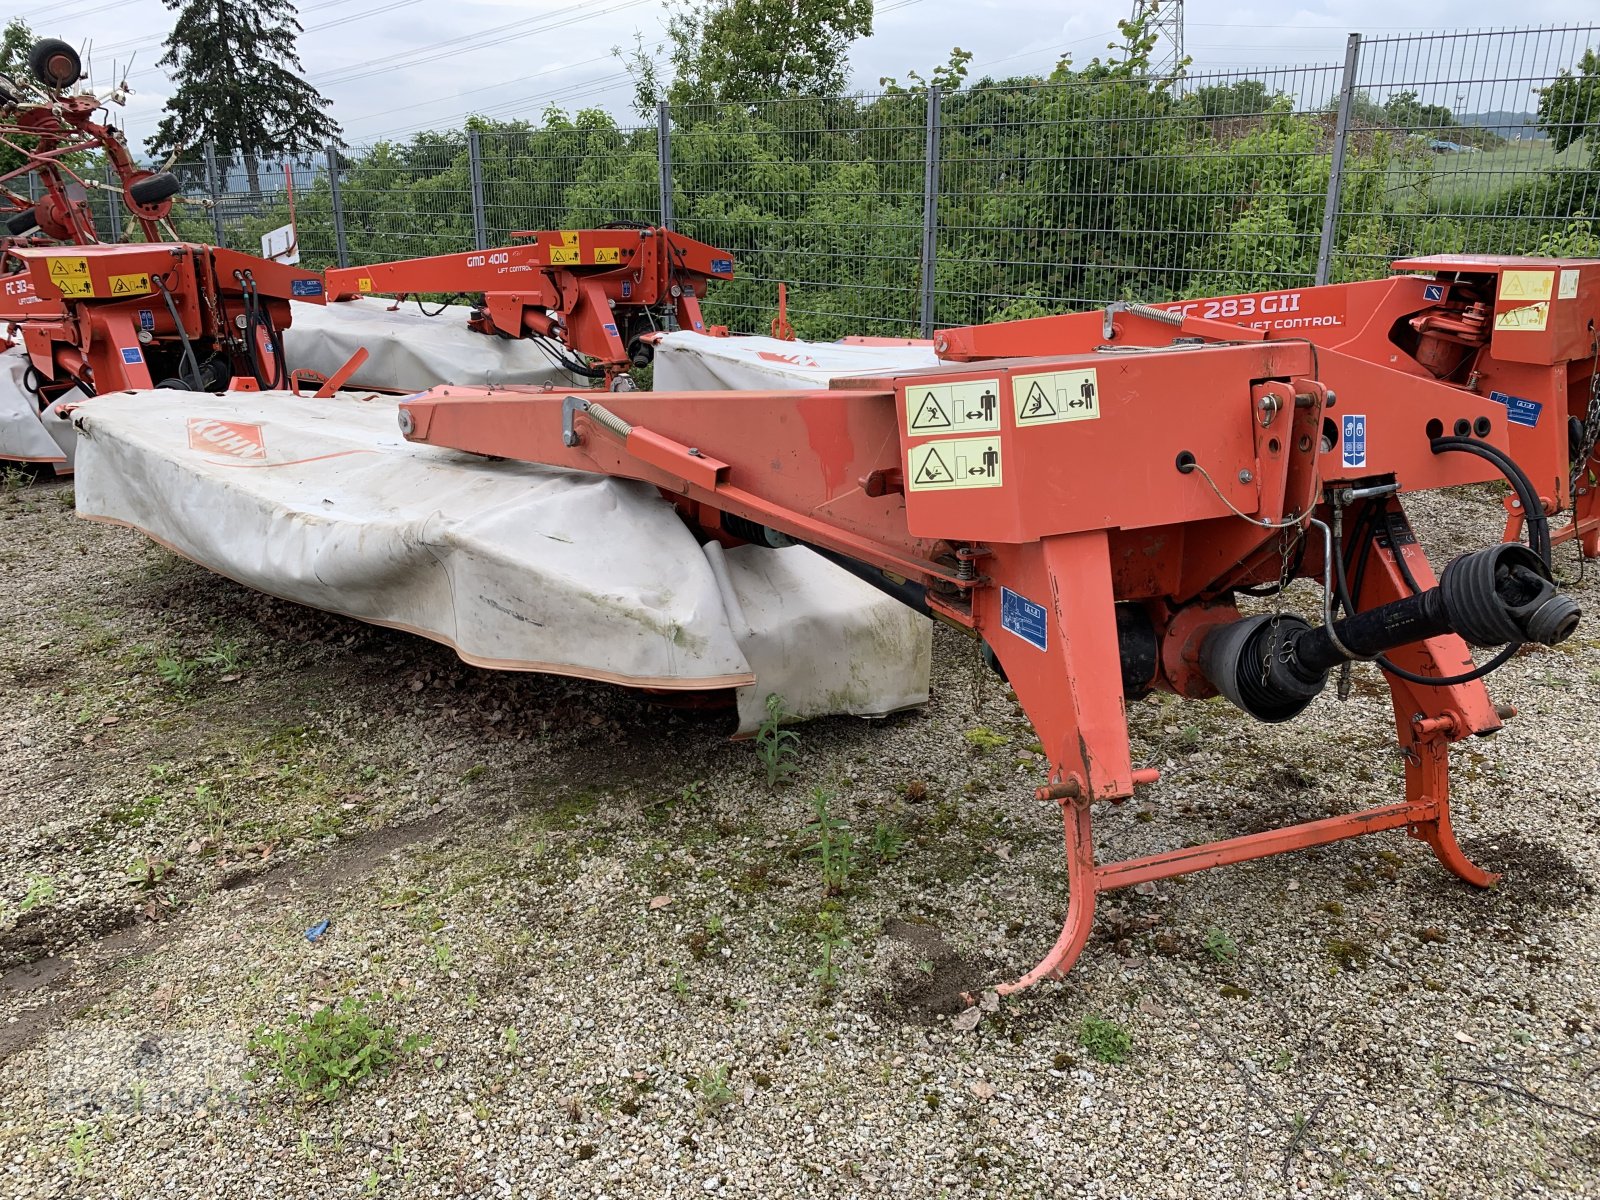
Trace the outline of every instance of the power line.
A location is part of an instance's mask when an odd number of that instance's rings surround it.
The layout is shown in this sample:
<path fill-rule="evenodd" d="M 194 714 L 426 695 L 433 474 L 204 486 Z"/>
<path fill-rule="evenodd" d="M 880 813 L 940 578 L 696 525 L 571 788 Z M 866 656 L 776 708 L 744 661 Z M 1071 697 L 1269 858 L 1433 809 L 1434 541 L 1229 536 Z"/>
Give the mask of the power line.
<path fill-rule="evenodd" d="M 488 29 L 475 31 L 442 41 L 421 50 L 410 50 L 365 62 L 358 68 L 311 75 L 309 81 L 321 84 L 346 83 L 398 69 L 407 69 L 481 49 L 484 38 L 514 33 L 516 40 L 639 6 L 647 0 L 623 0 L 607 8 L 584 11 L 586 6 L 581 4 L 534 18 L 527 18 Z M 550 20 L 558 15 L 564 19 Z"/>
<path fill-rule="evenodd" d="M 631 85 L 632 79 L 624 74 L 620 76 L 605 76 L 583 81 L 541 95 L 524 97 L 464 113 L 456 118 L 456 123 L 464 122 L 470 116 L 492 116 L 502 115 L 519 108 L 531 108 L 580 95 L 600 95 Z M 407 126 L 389 129 L 370 136 L 373 141 L 385 140 L 391 137 L 437 128 L 439 123 L 435 121 L 426 121 Z M 606 79 L 614 81 L 604 86 L 596 86 Z"/>
<path fill-rule="evenodd" d="M 443 94 L 409 104 L 386 109 L 381 113 L 369 113 L 350 119 L 351 124 L 374 117 L 391 114 L 483 92 L 497 90 L 530 80 L 580 68 L 611 59 L 612 55 L 608 53 L 593 58 L 567 64 L 513 79 L 500 81 L 465 91 Z M 652 50 L 660 50 L 663 44 L 658 44 Z"/>

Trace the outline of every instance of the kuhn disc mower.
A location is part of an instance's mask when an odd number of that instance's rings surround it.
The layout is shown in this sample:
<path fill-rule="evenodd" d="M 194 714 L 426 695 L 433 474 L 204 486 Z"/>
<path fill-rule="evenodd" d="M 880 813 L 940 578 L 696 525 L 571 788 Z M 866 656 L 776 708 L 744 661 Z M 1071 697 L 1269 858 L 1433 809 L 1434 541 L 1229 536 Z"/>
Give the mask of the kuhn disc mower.
<path fill-rule="evenodd" d="M 1282 340 L 1189 319 L 1181 345 L 1073 350 L 834 383 L 828 390 L 585 396 L 441 388 L 401 404 L 401 431 L 414 442 L 646 481 L 657 486 L 704 535 L 727 542 L 806 543 L 921 610 L 977 636 L 1034 723 L 1051 770 L 1037 797 L 1061 806 L 1071 895 L 1060 939 L 1040 963 L 1007 991 L 1068 970 L 1086 943 L 1098 892 L 1383 830 L 1401 829 L 1427 842 L 1446 869 L 1481 887 L 1497 877 L 1467 860 L 1450 827 L 1448 744 L 1497 730 L 1511 711 L 1491 704 L 1481 676 L 1503 656 L 1476 667 L 1467 648 L 1559 643 L 1575 630 L 1580 612 L 1551 582 L 1547 545 L 1499 544 L 1458 557 L 1436 578 L 1406 519 L 1399 493 L 1496 477 L 1507 446 L 1507 407 L 1470 391 L 1439 387 L 1432 371 L 1399 388 L 1396 374 L 1329 354 L 1305 339 Z M 1195 699 L 1220 694 L 1260 721 L 1287 721 L 1302 711 L 1345 663 L 1376 660 L 1389 684 L 1405 767 L 1405 798 L 1359 812 L 1118 863 L 1094 862 L 1091 805 L 1125 799 L 1157 774 L 1132 762 L 1124 704 L 1157 688 Z M 1320 580 L 1325 603 L 1315 624 L 1281 610 L 1246 617 L 1234 603 L 1240 592 L 1278 594 L 1296 576 Z M 1039 349 L 1026 324 L 966 333 L 1003 339 L 1013 355 Z"/>

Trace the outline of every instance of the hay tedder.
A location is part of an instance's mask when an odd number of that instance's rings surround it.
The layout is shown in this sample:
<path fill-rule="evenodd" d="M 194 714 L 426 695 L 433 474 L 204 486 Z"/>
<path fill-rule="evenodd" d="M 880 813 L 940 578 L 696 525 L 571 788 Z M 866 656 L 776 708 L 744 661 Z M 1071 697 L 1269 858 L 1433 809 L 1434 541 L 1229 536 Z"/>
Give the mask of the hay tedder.
<path fill-rule="evenodd" d="M 127 92 L 123 83 L 104 95 L 73 90 L 83 74 L 78 54 L 68 43 L 46 38 L 33 45 L 29 57 L 30 81 L 0 77 L 0 141 L 22 157 L 22 163 L 0 176 L 0 215 L 5 219 L 5 233 L 0 238 L 0 256 L 19 247 L 52 243 L 91 245 L 99 240 L 87 196 L 94 190 L 115 191 L 148 241 L 160 239 L 181 184 L 171 173 L 140 168 L 132 159 L 121 131 L 95 118 L 111 104 L 125 104 Z M 15 319 L 50 299 L 34 293 L 28 275 L 7 269 L 0 290 L 0 321 Z M 116 177 L 116 185 L 84 177 L 74 165 L 83 152 L 100 152 Z M 30 176 L 35 180 L 36 198 L 17 190 L 19 181 Z"/>
<path fill-rule="evenodd" d="M 1066 971 L 1086 944 L 1098 892 L 1394 828 L 1426 841 L 1445 868 L 1481 887 L 1498 877 L 1467 860 L 1450 827 L 1449 743 L 1498 730 L 1513 710 L 1492 704 L 1481 679 L 1523 643 L 1558 644 L 1576 629 L 1580 610 L 1552 584 L 1548 528 L 1530 521 L 1530 544 L 1503 542 L 1459 556 L 1436 577 L 1402 507 L 1401 493 L 1517 476 L 1508 405 L 1442 380 L 1438 369 L 1406 370 L 1362 360 L 1297 336 L 1281 338 L 1192 314 L 1126 307 L 1115 311 L 945 332 L 940 350 L 967 361 L 893 376 L 838 381 L 822 391 L 621 394 L 600 399 L 512 390 L 437 388 L 400 405 L 401 431 L 412 441 L 649 482 L 707 537 L 731 543 L 807 544 L 931 616 L 975 635 L 1035 726 L 1051 771 L 1037 798 L 1061 806 L 1068 863 L 1069 903 L 1060 937 L 1041 963 L 1005 991 Z M 1090 806 L 1127 798 L 1158 775 L 1132 762 L 1125 703 L 1157 688 L 1195 699 L 1220 695 L 1263 722 L 1296 717 L 1348 663 L 1375 660 L 1391 689 L 1406 797 L 1363 811 L 1122 862 L 1095 863 Z M 1526 392 L 1565 403 L 1579 334 L 1540 350 L 1521 326 L 1464 351 Z M 1246 616 L 1235 603 L 1240 593 L 1276 597 L 1297 576 L 1321 581 L 1323 610 L 1314 624 L 1281 608 Z M 1579 272 L 1579 332 L 1596 305 L 1585 265 Z M 1467 647 L 1502 648 L 1478 666 Z M 1544 476 L 1555 497 L 1565 496 L 1552 468 Z M 1389 332 L 1404 314 L 1377 315 Z M 1163 344 L 1138 343 L 1147 326 Z"/>

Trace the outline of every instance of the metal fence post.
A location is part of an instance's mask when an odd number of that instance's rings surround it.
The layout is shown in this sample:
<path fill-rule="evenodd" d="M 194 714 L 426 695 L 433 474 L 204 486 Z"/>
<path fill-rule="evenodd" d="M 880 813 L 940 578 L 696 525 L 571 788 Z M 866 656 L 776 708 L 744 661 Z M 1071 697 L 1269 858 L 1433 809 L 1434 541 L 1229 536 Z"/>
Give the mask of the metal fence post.
<path fill-rule="evenodd" d="M 481 137 L 479 130 L 469 130 L 468 137 L 470 185 L 475 248 L 479 250 L 487 249 L 488 243 L 482 170 Z"/>
<path fill-rule="evenodd" d="M 1341 202 L 1344 162 L 1361 40 L 1360 33 L 1351 33 L 1348 38 L 1332 151 L 1330 170 L 1314 283 L 1320 286 L 1328 283 Z"/>
<path fill-rule="evenodd" d="M 214 143 L 208 139 L 204 144 L 204 158 L 207 190 L 212 202 L 211 215 L 216 245 L 223 246 L 225 242 L 223 221 L 220 207 L 221 189 Z"/>
<path fill-rule="evenodd" d="M 927 93 L 925 148 L 925 173 L 923 195 L 922 241 L 920 254 L 921 284 L 920 333 L 925 339 L 932 336 L 935 320 L 935 298 L 938 216 L 937 204 L 940 176 L 940 129 L 941 95 L 939 86 L 929 86 Z"/>
<path fill-rule="evenodd" d="M 673 202 L 673 180 L 670 135 L 670 114 L 668 102 L 663 100 L 657 104 L 658 163 L 659 171 L 660 223 L 663 228 L 671 229 L 674 221 Z"/>
<path fill-rule="evenodd" d="M 112 243 L 120 242 L 122 229 L 122 199 L 121 184 L 109 160 L 105 167 L 106 181 L 109 186 L 107 193 L 108 201 L 109 235 Z"/>
<path fill-rule="evenodd" d="M 326 149 L 327 168 L 330 185 L 332 215 L 336 246 L 337 261 L 340 268 L 349 267 L 349 257 L 339 175 L 340 169 L 338 149 L 335 144 L 329 144 Z"/>

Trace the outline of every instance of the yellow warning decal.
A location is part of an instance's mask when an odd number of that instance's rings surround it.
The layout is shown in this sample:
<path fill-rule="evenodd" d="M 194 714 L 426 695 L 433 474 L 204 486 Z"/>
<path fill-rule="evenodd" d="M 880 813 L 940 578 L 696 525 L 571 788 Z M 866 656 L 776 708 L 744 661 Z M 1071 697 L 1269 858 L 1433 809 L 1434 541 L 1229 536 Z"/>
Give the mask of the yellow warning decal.
<path fill-rule="evenodd" d="M 88 277 L 87 257 L 52 257 L 49 261 L 49 273 L 52 280 L 75 277 Z"/>
<path fill-rule="evenodd" d="M 85 298 L 96 296 L 92 280 L 86 276 L 66 276 L 56 278 L 54 282 L 63 298 Z"/>
<path fill-rule="evenodd" d="M 373 280 L 369 277 L 358 277 L 357 282 L 358 291 L 362 293 L 371 293 L 373 290 Z"/>
<path fill-rule="evenodd" d="M 1547 325 L 1549 306 L 1548 301 L 1507 310 L 1496 315 L 1495 326 L 1496 330 L 1521 331 L 1543 331 Z"/>
<path fill-rule="evenodd" d="M 1503 272 L 1498 296 L 1502 300 L 1542 301 L 1550 299 L 1554 283 L 1554 272 L 1549 270 L 1539 271 L 1518 270 Z"/>
<path fill-rule="evenodd" d="M 593 263 L 598 264 L 620 264 L 620 247 L 598 247 L 593 250 Z"/>
<path fill-rule="evenodd" d="M 108 279 L 109 293 L 111 297 L 144 295 L 150 292 L 151 288 L 148 274 L 143 273 L 112 275 Z"/>
<path fill-rule="evenodd" d="M 909 488 L 912 492 L 998 487 L 1003 486 L 1000 437 L 986 437 L 938 440 L 909 448 L 907 478 Z"/>
<path fill-rule="evenodd" d="M 1094 368 L 1013 376 L 1012 381 L 1015 420 L 1019 427 L 1080 420 L 1097 419 L 1100 415 L 1097 373 Z"/>
<path fill-rule="evenodd" d="M 907 385 L 905 393 L 906 426 L 909 436 L 930 436 L 1000 430 L 999 379 L 993 378 L 941 384 Z"/>
<path fill-rule="evenodd" d="M 581 255 L 579 235 L 576 231 L 556 231 L 554 240 L 550 246 L 550 264 L 555 265 L 577 265 L 581 263 Z"/>

